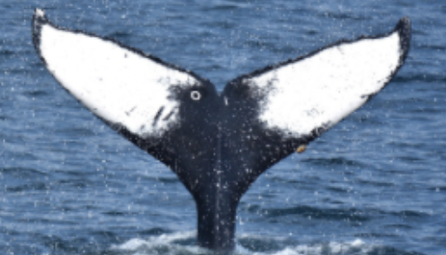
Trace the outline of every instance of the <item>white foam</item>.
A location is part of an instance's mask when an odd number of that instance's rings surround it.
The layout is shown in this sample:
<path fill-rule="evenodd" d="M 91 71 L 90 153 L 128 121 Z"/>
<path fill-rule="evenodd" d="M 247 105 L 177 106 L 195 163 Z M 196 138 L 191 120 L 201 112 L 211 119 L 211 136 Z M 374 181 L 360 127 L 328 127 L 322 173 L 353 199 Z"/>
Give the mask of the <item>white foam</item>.
<path fill-rule="evenodd" d="M 293 246 L 289 246 L 279 251 L 269 252 L 250 252 L 249 250 L 243 249 L 237 250 L 237 254 L 244 255 L 250 254 L 255 255 L 317 255 L 330 254 L 335 255 L 350 254 L 353 252 L 358 255 L 363 254 L 367 254 L 374 247 L 366 244 L 362 240 L 358 239 L 351 242 L 339 243 L 341 242 L 332 242 L 321 244 L 304 244 Z"/>
<path fill-rule="evenodd" d="M 183 245 L 175 244 L 175 242 L 190 239 L 196 237 L 196 231 L 188 231 L 186 232 L 179 232 L 159 235 L 150 237 L 146 240 L 138 238 L 131 239 L 123 244 L 117 245 L 112 245 L 111 250 L 117 250 L 131 252 L 135 255 L 138 254 L 152 254 L 156 253 L 156 248 L 165 248 L 169 250 L 172 254 L 183 253 L 186 251 L 193 254 L 201 254 L 205 250 L 197 246 L 187 245 Z"/>
<path fill-rule="evenodd" d="M 194 245 L 184 245 L 176 244 L 177 241 L 182 241 L 190 239 L 194 239 L 196 235 L 196 231 L 189 231 L 185 232 L 179 232 L 150 237 L 146 240 L 138 238 L 132 239 L 120 245 L 112 245 L 111 250 L 126 252 L 124 253 L 136 255 L 143 254 L 156 254 L 160 248 L 167 252 L 169 254 L 182 254 L 186 253 L 195 254 L 208 254 L 209 251 Z M 369 245 L 360 239 L 357 239 L 349 242 L 334 242 L 314 244 L 301 244 L 293 246 L 288 246 L 278 251 L 260 252 L 254 252 L 242 246 L 236 240 L 236 245 L 235 254 L 242 255 L 314 255 L 330 254 L 337 255 L 354 253 L 355 254 L 366 254 L 371 251 L 374 247 L 373 245 Z M 243 234 L 243 238 L 257 239 L 261 241 L 265 239 L 265 237 L 249 234 Z M 285 241 L 286 238 L 282 238 L 267 238 L 269 243 L 273 239 L 279 244 Z"/>

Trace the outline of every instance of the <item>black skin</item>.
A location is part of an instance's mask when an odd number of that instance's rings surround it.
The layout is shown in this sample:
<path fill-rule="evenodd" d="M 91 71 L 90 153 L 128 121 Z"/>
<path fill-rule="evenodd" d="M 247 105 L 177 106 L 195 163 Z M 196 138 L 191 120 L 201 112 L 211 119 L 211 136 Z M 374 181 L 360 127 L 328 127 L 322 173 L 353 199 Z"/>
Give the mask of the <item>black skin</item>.
<path fill-rule="evenodd" d="M 273 66 L 269 66 L 238 78 L 229 83 L 221 94 L 218 94 L 214 86 L 209 82 L 188 71 L 166 63 L 155 57 L 146 55 L 138 50 L 123 45 L 111 39 L 105 39 L 168 68 L 188 73 L 198 81 L 199 85 L 181 86 L 172 85 L 170 91 L 170 99 L 180 103 L 179 110 L 179 122 L 160 137 L 141 138 L 131 133 L 123 127 L 115 124 L 105 122 L 129 140 L 171 168 L 194 198 L 197 207 L 198 245 L 209 249 L 219 254 L 227 254 L 232 253 L 234 246 L 235 220 L 237 206 L 242 196 L 256 179 L 267 169 L 293 152 L 302 144 L 307 144 L 327 130 L 325 125 L 316 128 L 308 135 L 293 139 L 282 131 L 266 128 L 258 117 L 262 109 L 260 105 L 265 96 L 275 89 L 273 85 L 259 90 L 249 84 L 244 83 L 245 78 L 250 78 L 310 57 L 324 49 L 344 43 L 351 43 L 367 37 L 361 37 L 351 41 L 340 41 L 304 56 L 286 61 Z M 402 18 L 393 31 L 399 32 L 401 38 L 400 45 L 402 50 L 399 65 L 389 78 L 393 77 L 404 62 L 409 49 L 411 33 L 409 18 Z M 46 17 L 35 15 L 33 21 L 33 39 L 35 47 L 45 65 L 45 60 L 40 51 L 41 27 L 47 24 L 57 27 L 49 22 Z M 155 125 L 161 116 L 171 117 L 171 114 L 163 115 L 164 107 L 160 106 L 152 124 Z M 199 98 L 192 96 L 192 93 L 199 92 Z M 370 100 L 374 94 L 363 96 Z M 85 33 L 81 31 L 70 31 L 74 33 Z M 385 35 L 366 38 L 378 38 Z"/>
<path fill-rule="evenodd" d="M 180 109 L 180 125 L 170 131 L 158 140 L 148 139 L 144 141 L 121 128 L 117 130 L 138 146 L 154 156 L 172 169 L 192 195 L 196 203 L 198 218 L 197 224 L 198 232 L 198 245 L 223 254 L 231 253 L 234 248 L 234 241 L 236 208 L 242 196 L 259 175 L 271 166 L 294 151 L 299 145 L 308 143 L 313 137 L 298 139 L 284 139 L 278 132 L 267 132 L 257 119 L 259 108 L 259 93 L 253 93 L 248 86 L 239 82 L 227 87 L 220 96 L 210 83 L 206 83 L 202 86 L 189 88 L 184 90 L 176 89 L 172 92 L 174 100 L 181 102 Z M 193 100 L 190 95 L 197 90 L 202 97 L 198 100 Z"/>

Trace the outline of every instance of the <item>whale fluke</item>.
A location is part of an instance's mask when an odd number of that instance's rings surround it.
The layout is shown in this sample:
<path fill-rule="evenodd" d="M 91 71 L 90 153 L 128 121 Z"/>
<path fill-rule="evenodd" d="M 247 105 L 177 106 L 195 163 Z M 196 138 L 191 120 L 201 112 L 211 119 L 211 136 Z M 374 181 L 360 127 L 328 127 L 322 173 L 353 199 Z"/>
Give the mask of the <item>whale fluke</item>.
<path fill-rule="evenodd" d="M 295 151 L 302 152 L 310 142 L 332 127 L 364 104 L 388 84 L 403 64 L 409 50 L 411 33 L 409 18 L 401 18 L 394 30 L 384 35 L 339 41 L 306 55 L 258 70 L 231 80 L 220 94 L 211 82 L 191 72 L 108 38 L 104 38 L 88 33 L 60 28 L 49 21 L 42 10 L 36 9 L 33 19 L 33 39 L 36 50 L 48 70 L 61 85 L 82 104 L 98 117 L 137 146 L 165 164 L 176 173 L 196 202 L 198 218 L 198 245 L 223 253 L 232 251 L 234 247 L 235 219 L 237 205 L 241 197 L 255 180 L 268 168 Z"/>

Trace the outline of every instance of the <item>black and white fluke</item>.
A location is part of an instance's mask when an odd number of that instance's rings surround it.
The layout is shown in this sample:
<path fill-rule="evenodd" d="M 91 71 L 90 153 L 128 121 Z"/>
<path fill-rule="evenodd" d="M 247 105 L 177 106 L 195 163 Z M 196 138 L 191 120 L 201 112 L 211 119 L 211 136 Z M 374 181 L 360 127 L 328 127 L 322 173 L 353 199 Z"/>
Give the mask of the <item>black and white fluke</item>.
<path fill-rule="evenodd" d="M 65 89 L 98 117 L 123 136 L 171 168 L 195 199 L 198 213 L 198 245 L 220 252 L 230 252 L 234 247 L 235 218 L 236 208 L 241 197 L 260 174 L 279 161 L 316 138 L 360 107 L 387 85 L 403 64 L 409 49 L 411 33 L 409 18 L 401 18 L 394 30 L 384 35 L 337 42 L 304 56 L 264 68 L 230 81 L 221 93 L 217 92 L 213 84 L 193 73 L 164 62 L 158 58 L 121 44 L 113 40 L 82 32 L 63 29 L 51 23 L 42 10 L 36 9 L 33 20 L 33 38 L 35 47 L 46 67 L 54 77 Z"/>

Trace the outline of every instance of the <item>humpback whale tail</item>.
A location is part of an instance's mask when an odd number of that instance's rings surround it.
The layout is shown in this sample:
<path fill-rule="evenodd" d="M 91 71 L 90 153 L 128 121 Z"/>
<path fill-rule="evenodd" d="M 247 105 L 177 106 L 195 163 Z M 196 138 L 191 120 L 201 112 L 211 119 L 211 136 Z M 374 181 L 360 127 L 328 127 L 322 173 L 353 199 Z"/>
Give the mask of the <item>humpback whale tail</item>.
<path fill-rule="evenodd" d="M 301 57 L 270 66 L 239 77 L 228 83 L 222 92 L 218 93 L 211 83 L 192 72 L 178 67 L 113 40 L 82 32 L 63 29 L 51 23 L 42 10 L 36 9 L 33 20 L 33 39 L 35 48 L 46 67 L 56 80 L 72 95 L 98 117 L 137 146 L 165 164 L 174 171 L 195 200 L 198 214 L 198 245 L 215 251 L 228 252 L 234 248 L 235 219 L 237 205 L 241 197 L 260 174 L 279 161 L 316 138 L 360 107 L 387 85 L 402 65 L 408 53 L 411 34 L 409 18 L 402 18 L 393 31 L 383 35 L 340 41 Z"/>

